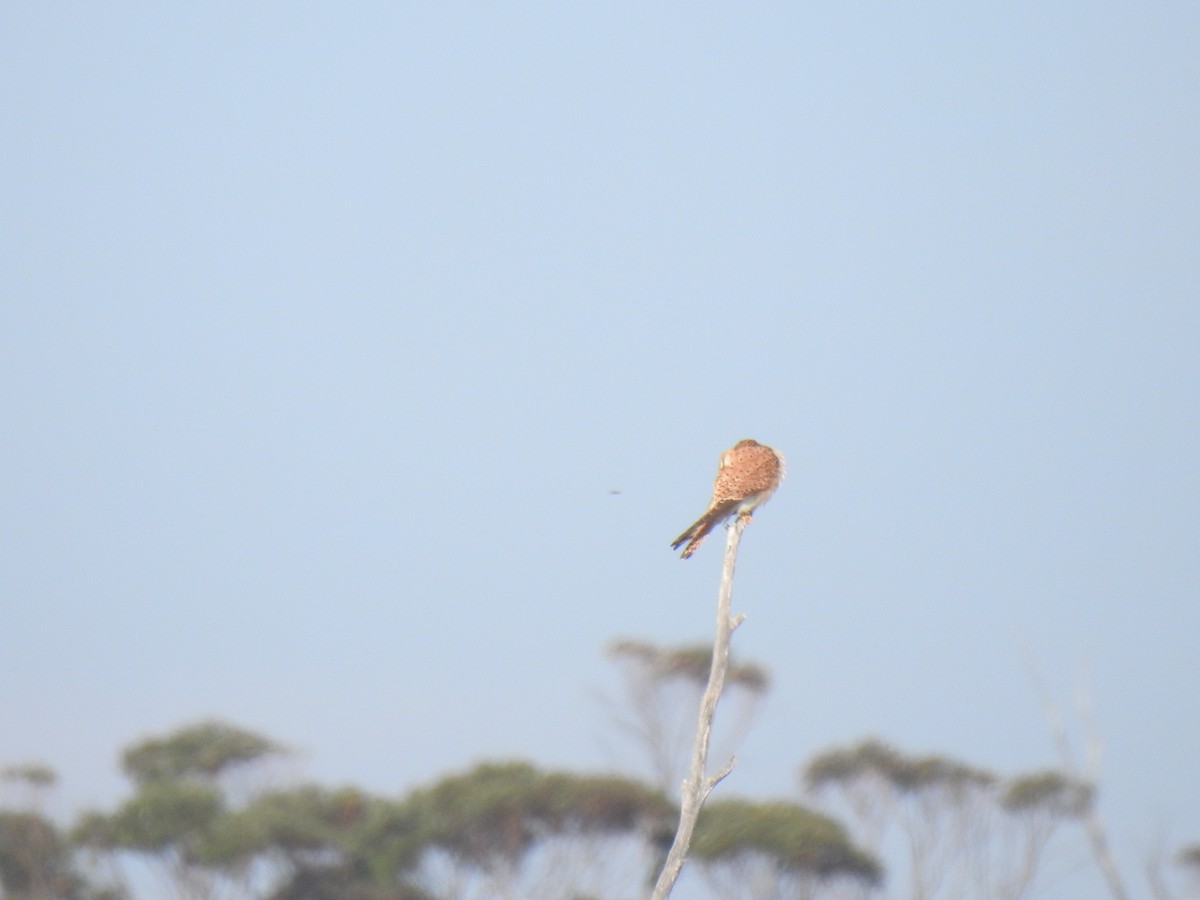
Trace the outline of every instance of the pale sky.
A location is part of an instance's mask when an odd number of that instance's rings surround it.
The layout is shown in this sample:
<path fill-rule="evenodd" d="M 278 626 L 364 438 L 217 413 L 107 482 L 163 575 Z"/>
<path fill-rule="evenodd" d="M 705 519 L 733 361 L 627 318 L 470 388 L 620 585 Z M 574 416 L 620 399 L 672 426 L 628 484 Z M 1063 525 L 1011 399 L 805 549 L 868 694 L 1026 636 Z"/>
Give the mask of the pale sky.
<path fill-rule="evenodd" d="M 721 540 L 681 563 L 667 545 L 705 506 L 719 451 L 750 436 L 787 454 L 789 477 L 744 535 L 733 606 L 747 615 L 734 652 L 771 668 L 775 685 L 721 792 L 797 798 L 795 770 L 817 751 L 875 734 L 911 752 L 941 752 L 1008 774 L 1057 762 L 1021 647 L 1030 646 L 1078 741 L 1074 699 L 1082 668 L 1103 748 L 1100 805 L 1139 898 L 1142 857 L 1164 831 L 1172 845 L 1200 840 L 1198 601 L 1200 562 L 1200 6 L 1194 3 L 746 4 L 4 4 L 0 9 L 0 413 L 4 475 L 0 506 L 0 764 L 39 759 L 59 770 L 58 812 L 115 805 L 129 790 L 115 766 L 120 747 L 208 715 L 298 747 L 302 777 L 396 794 L 484 759 L 517 757 L 582 772 L 619 766 L 593 694 L 616 684 L 602 647 L 618 635 L 668 643 L 710 639 Z"/>

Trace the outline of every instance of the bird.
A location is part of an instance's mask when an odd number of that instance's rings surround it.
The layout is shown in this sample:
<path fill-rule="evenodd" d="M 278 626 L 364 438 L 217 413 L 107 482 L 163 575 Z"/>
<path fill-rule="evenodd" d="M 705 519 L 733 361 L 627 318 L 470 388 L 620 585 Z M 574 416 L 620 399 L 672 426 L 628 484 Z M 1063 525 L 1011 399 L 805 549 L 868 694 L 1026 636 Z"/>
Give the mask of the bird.
<path fill-rule="evenodd" d="M 706 511 L 671 544 L 673 551 L 686 543 L 681 555 L 682 560 L 689 558 L 715 526 L 735 513 L 749 520 L 756 508 L 766 502 L 780 484 L 785 472 L 785 462 L 782 454 L 770 447 L 751 439 L 743 439 L 721 454 L 712 497 Z"/>

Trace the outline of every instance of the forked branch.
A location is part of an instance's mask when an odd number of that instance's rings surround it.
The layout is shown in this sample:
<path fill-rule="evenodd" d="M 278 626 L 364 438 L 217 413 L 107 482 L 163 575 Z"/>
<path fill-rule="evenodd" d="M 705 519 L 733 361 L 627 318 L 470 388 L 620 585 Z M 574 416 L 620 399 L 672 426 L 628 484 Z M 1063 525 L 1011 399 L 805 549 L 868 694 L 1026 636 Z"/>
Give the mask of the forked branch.
<path fill-rule="evenodd" d="M 730 613 L 733 576 L 741 534 L 748 519 L 738 515 L 728 527 L 722 575 L 718 598 L 716 628 L 709 679 L 701 700 L 690 771 L 682 786 L 680 819 L 675 838 L 653 891 L 652 900 L 666 900 L 672 890 L 684 863 L 702 805 L 713 788 L 731 772 L 735 762 L 732 758 L 722 769 L 710 776 L 706 776 L 708 752 L 715 711 L 723 688 L 728 668 L 731 634 L 745 618 L 741 615 L 734 617 Z"/>

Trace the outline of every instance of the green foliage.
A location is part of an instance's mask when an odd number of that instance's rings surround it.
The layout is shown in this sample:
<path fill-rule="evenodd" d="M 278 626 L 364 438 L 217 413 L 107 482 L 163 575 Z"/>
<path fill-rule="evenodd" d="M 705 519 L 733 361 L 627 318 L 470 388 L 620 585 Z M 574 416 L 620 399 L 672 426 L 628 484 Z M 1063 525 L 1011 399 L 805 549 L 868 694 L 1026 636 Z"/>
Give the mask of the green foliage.
<path fill-rule="evenodd" d="M 879 883 L 883 868 L 874 857 L 854 846 L 843 827 L 832 819 L 799 805 L 781 801 L 759 802 L 737 799 L 727 799 L 709 803 L 701 812 L 692 843 L 692 854 L 697 860 L 712 864 L 757 854 L 770 858 L 780 870 L 826 878 L 841 876 L 853 878 L 872 885 Z"/>
<path fill-rule="evenodd" d="M 28 893 L 36 882 L 53 877 L 61 867 L 64 853 L 61 840 L 53 824 L 36 813 L 0 813 L 0 881 L 6 894 Z"/>
<path fill-rule="evenodd" d="M 615 777 L 544 773 L 526 763 L 483 764 L 465 774 L 451 776 L 398 802 L 372 798 L 354 790 L 327 791 L 313 786 L 264 795 L 233 817 L 250 833 L 259 853 L 281 854 L 289 860 L 292 870 L 274 896 L 278 900 L 293 898 L 360 897 L 364 900 L 417 900 L 424 895 L 409 883 L 427 848 L 440 848 L 472 867 L 488 872 L 499 865 L 514 865 L 539 840 L 551 834 L 618 833 L 631 830 L 650 818 L 670 819 L 675 811 L 660 793 L 638 783 Z"/>
<path fill-rule="evenodd" d="M 3 896 L 11 898 L 54 898 L 58 900 L 119 900 L 121 895 L 114 891 L 102 891 L 89 888 L 73 867 L 71 845 L 50 821 L 33 812 L 0 812 L 0 885 Z"/>
<path fill-rule="evenodd" d="M 268 755 L 285 752 L 282 747 L 258 735 L 224 723 L 209 721 L 181 729 L 165 738 L 147 740 L 126 750 L 122 756 L 122 768 L 131 779 L 140 784 L 184 778 L 212 779 L 235 766 L 259 760 Z"/>
<path fill-rule="evenodd" d="M 376 799 L 371 802 L 369 813 L 361 828 L 354 832 L 346 846 L 348 852 L 356 867 L 375 884 L 386 884 L 392 882 L 398 874 L 409 871 L 417 865 L 427 845 L 427 840 L 415 805 L 406 800 L 397 801 Z"/>
<path fill-rule="evenodd" d="M 661 792 L 636 781 L 616 776 L 587 776 L 559 772 L 544 775 L 537 787 L 536 807 L 542 820 L 552 831 L 595 834 L 628 832 L 645 823 L 670 822 L 676 817 L 677 811 Z"/>
<path fill-rule="evenodd" d="M 544 771 L 526 762 L 486 763 L 395 799 L 376 797 L 354 788 L 330 789 L 312 785 L 261 794 L 238 809 L 229 804 L 221 774 L 281 751 L 274 741 L 212 721 L 132 746 L 121 757 L 137 791 L 112 813 L 86 813 L 67 837 L 36 812 L 0 812 L 0 896 L 21 900 L 51 896 L 59 900 L 121 900 L 121 892 L 91 888 L 73 867 L 74 852 L 81 847 L 108 854 L 134 853 L 155 858 L 178 883 L 182 893 L 245 889 L 252 864 L 269 861 L 277 878 L 269 900 L 434 900 L 416 885 L 430 860 L 455 865 L 478 887 L 512 889 L 531 869 L 518 870 L 532 850 L 552 839 L 631 837 L 645 850 L 672 831 L 678 811 L 661 791 L 625 777 Z M 854 789 L 846 794 L 867 802 L 864 811 L 885 810 L 897 800 L 930 815 L 920 840 L 937 841 L 941 830 L 960 828 L 980 798 L 1013 814 L 1004 821 L 1046 828 L 1047 819 L 1079 818 L 1094 800 L 1091 786 L 1052 770 L 1029 773 L 1002 782 L 987 771 L 938 755 L 907 756 L 877 739 L 819 754 L 803 771 L 809 786 Z M 882 881 L 881 861 L 855 845 L 839 822 L 795 803 L 731 800 L 711 802 L 701 814 L 692 843 L 692 858 L 715 876 L 739 878 L 747 871 L 772 872 L 782 890 L 812 890 L 813 880 L 849 878 L 868 888 Z M 690 679 L 708 659 L 682 649 L 654 653 L 663 679 Z M 28 764 L 0 769 L 0 777 L 38 787 L 53 783 L 53 770 Z M 1200 843 L 1179 851 L 1179 864 L 1200 872 Z M 626 645 L 623 652 L 638 653 L 638 645 Z"/>
<path fill-rule="evenodd" d="M 230 809 L 216 779 L 224 772 L 281 751 L 274 742 L 232 726 L 211 722 L 183 729 L 165 737 L 145 741 L 122 754 L 125 769 L 139 786 L 136 794 L 110 815 L 92 813 L 82 817 L 74 832 L 78 843 L 97 849 L 136 851 L 170 860 L 182 878 L 234 877 L 256 858 L 271 857 L 287 861 L 280 896 L 315 896 L 324 890 L 329 896 L 375 898 L 417 897 L 411 890 L 398 888 L 397 873 L 414 863 L 422 849 L 412 825 L 403 826 L 391 803 L 374 799 L 355 789 L 329 790 L 313 786 L 261 795 L 242 809 Z"/>
<path fill-rule="evenodd" d="M 29 764 L 8 766 L 0 770 L 0 778 L 11 781 L 18 781 L 26 783 L 34 787 L 51 787 L 57 782 L 57 774 L 53 769 L 42 764 Z"/>
<path fill-rule="evenodd" d="M 903 762 L 899 752 L 889 745 L 876 739 L 868 739 L 855 746 L 847 749 L 838 748 L 822 753 L 809 762 L 804 772 L 804 779 L 810 788 L 818 788 L 833 783 L 847 783 L 862 777 L 874 774 L 889 780 L 889 773 L 899 768 Z"/>
<path fill-rule="evenodd" d="M 182 851 L 187 862 L 212 870 L 231 870 L 249 862 L 254 856 L 268 849 L 269 845 L 254 821 L 239 813 L 226 811 L 223 800 L 220 807 L 210 819 L 197 821 L 191 834 L 182 831 L 178 833 L 176 847 Z M 180 828 L 187 827 L 180 821 Z"/>
<path fill-rule="evenodd" d="M 876 739 L 869 739 L 849 748 L 838 748 L 819 755 L 805 768 L 803 777 L 809 788 L 818 788 L 834 784 L 847 784 L 866 777 L 875 776 L 889 783 L 900 793 L 917 792 L 933 788 L 942 788 L 957 792 L 972 788 L 982 788 L 992 786 L 998 780 L 994 774 L 945 757 L 932 755 L 907 757 L 889 745 Z"/>
<path fill-rule="evenodd" d="M 923 756 L 907 760 L 903 766 L 892 774 L 893 783 L 902 791 L 918 791 L 930 788 L 945 788 L 955 792 L 973 788 L 987 788 L 998 780 L 994 774 L 945 757 L 935 756 Z"/>
<path fill-rule="evenodd" d="M 223 811 L 223 799 L 214 787 L 186 782 L 157 782 L 146 784 L 111 816 L 92 813 L 85 816 L 75 832 L 78 841 L 97 848 L 138 850 L 153 853 L 159 853 L 174 845 L 180 845 L 180 849 L 193 856 L 203 838 L 207 834 Z"/>
<path fill-rule="evenodd" d="M 802 777 L 810 789 L 828 791 L 871 847 L 879 847 L 891 828 L 899 829 L 911 850 L 907 868 L 913 896 L 928 896 L 936 884 L 973 879 L 979 883 L 982 896 L 1019 896 L 1031 889 L 1051 842 L 1065 823 L 1087 817 L 1094 799 L 1092 786 L 1059 770 L 1041 770 L 1002 780 L 990 772 L 944 756 L 908 756 L 874 739 L 819 754 L 805 769 Z"/>
<path fill-rule="evenodd" d="M 440 900 L 434 896 L 414 886 L 405 884 L 382 886 L 362 882 L 353 872 L 342 870 L 321 870 L 311 869 L 298 872 L 282 886 L 270 894 L 267 900 Z"/>
<path fill-rule="evenodd" d="M 429 849 L 442 849 L 461 862 L 485 872 L 498 865 L 515 865 L 532 846 L 549 835 L 624 834 L 648 822 L 668 822 L 675 812 L 662 794 L 637 782 L 615 777 L 543 772 L 526 763 L 489 764 L 442 780 L 399 801 L 372 797 L 352 788 L 332 790 L 311 786 L 262 794 L 240 809 L 230 809 L 218 778 L 231 767 L 250 763 L 279 750 L 272 741 L 230 726 L 210 722 L 139 743 L 122 754 L 123 766 L 138 787 L 136 793 L 111 814 L 91 813 L 82 817 L 73 833 L 79 845 L 107 852 L 133 851 L 159 858 L 182 883 L 207 884 L 216 878 L 236 879 L 256 859 L 271 859 L 281 870 L 276 897 L 360 897 L 366 900 L 420 900 L 411 878 Z"/>
<path fill-rule="evenodd" d="M 111 814 L 93 812 L 83 815 L 73 831 L 74 842 L 95 852 L 129 851 L 144 854 L 168 865 L 172 876 L 179 879 L 181 894 L 223 879 L 235 879 L 269 844 L 261 823 L 243 813 L 230 811 L 218 777 L 232 769 L 282 751 L 278 745 L 256 734 L 219 722 L 206 722 L 131 746 L 122 755 L 122 767 L 138 787 L 136 793 Z"/>
<path fill-rule="evenodd" d="M 1000 797 L 1000 805 L 1009 812 L 1024 812 L 1039 811 L 1066 818 L 1079 818 L 1087 812 L 1091 805 L 1094 793 L 1092 786 L 1071 778 L 1056 770 L 1045 770 L 1015 777 L 1007 783 Z"/>
<path fill-rule="evenodd" d="M 428 842 L 485 869 L 500 861 L 515 863 L 538 838 L 546 834 L 599 834 L 632 830 L 639 822 L 669 819 L 674 811 L 662 794 L 639 783 L 614 776 L 580 776 L 567 773 L 543 773 L 525 762 L 482 764 L 467 774 L 446 778 L 431 788 L 415 793 L 410 800 Z"/>
<path fill-rule="evenodd" d="M 529 799 L 539 776 L 533 766 L 523 763 L 480 765 L 470 773 L 445 779 L 433 787 L 413 794 L 411 801 L 419 812 L 427 836 L 431 843 L 443 847 L 460 857 L 486 867 L 496 857 L 515 861 L 527 849 L 533 838 L 528 813 Z"/>
<path fill-rule="evenodd" d="M 294 858 L 307 852 L 340 845 L 345 833 L 360 825 L 364 817 L 367 800 L 361 792 L 351 789 L 333 792 L 317 786 L 306 786 L 292 790 L 268 793 L 259 797 L 245 809 L 231 817 L 237 824 L 236 830 L 261 848 L 270 847 Z"/>
<path fill-rule="evenodd" d="M 352 787 L 331 791 L 314 785 L 264 795 L 227 820 L 241 846 L 259 854 L 275 853 L 288 859 L 293 871 L 286 890 L 319 892 L 327 888 L 345 896 L 348 883 L 384 892 L 378 896 L 394 896 L 386 891 L 395 889 L 397 877 L 417 863 L 426 843 L 407 805 L 372 797 Z"/>
<path fill-rule="evenodd" d="M 88 811 L 81 814 L 78 820 L 70 832 L 70 840 L 79 846 L 94 851 L 101 851 L 118 849 L 118 845 L 113 836 L 113 829 L 111 823 L 111 817 L 96 811 Z"/>
<path fill-rule="evenodd" d="M 694 683 L 702 688 L 708 683 L 712 660 L 712 647 L 706 644 L 683 645 L 674 647 L 660 647 L 648 642 L 631 639 L 621 639 L 610 643 L 607 653 L 612 657 L 628 659 L 646 667 L 655 680 L 667 681 L 676 679 Z M 737 685 L 755 694 L 764 694 L 769 688 L 770 678 L 766 668 L 753 664 L 738 664 L 731 661 L 726 678 L 729 683 Z"/>

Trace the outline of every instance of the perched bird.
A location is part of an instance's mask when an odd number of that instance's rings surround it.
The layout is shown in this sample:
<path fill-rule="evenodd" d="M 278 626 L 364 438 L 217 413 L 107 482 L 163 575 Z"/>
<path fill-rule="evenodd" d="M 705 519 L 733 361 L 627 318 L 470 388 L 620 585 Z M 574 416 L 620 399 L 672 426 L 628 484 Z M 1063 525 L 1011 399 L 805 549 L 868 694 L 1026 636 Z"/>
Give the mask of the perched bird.
<path fill-rule="evenodd" d="M 707 510 L 672 543 L 672 549 L 677 549 L 686 542 L 681 558 L 689 558 L 714 527 L 735 513 L 749 519 L 755 509 L 769 498 L 782 480 L 785 470 L 784 457 L 772 448 L 746 438 L 721 454 L 712 497 Z"/>

